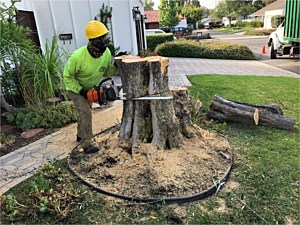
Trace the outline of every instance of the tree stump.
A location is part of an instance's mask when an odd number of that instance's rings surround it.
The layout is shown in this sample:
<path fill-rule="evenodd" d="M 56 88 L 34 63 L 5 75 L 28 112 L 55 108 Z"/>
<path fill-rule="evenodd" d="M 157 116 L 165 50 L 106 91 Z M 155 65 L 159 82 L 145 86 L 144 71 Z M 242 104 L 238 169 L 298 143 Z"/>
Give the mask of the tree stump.
<path fill-rule="evenodd" d="M 173 99 L 155 100 L 148 100 L 144 101 L 136 100 L 131 99 L 146 96 L 158 97 L 165 96 L 172 96 L 172 92 L 168 89 L 168 68 L 169 62 L 168 58 L 158 56 L 142 58 L 131 56 L 122 56 L 114 58 L 118 67 L 122 82 L 123 91 L 127 100 L 124 100 L 123 107 L 123 112 L 121 125 L 119 133 L 119 139 L 118 143 L 120 147 L 124 148 L 131 151 L 139 146 L 140 143 L 150 143 L 156 145 L 158 149 L 170 149 L 179 147 L 181 138 L 180 125 L 175 113 Z"/>
<path fill-rule="evenodd" d="M 218 120 L 221 122 L 229 121 L 238 122 L 246 124 L 252 124 L 268 126 L 280 129 L 290 130 L 294 129 L 296 125 L 296 121 L 294 118 L 290 118 L 283 115 L 282 111 L 279 105 L 273 104 L 268 105 L 252 104 L 239 102 L 225 99 L 219 96 L 215 96 L 212 102 L 211 102 L 209 110 L 207 114 L 208 117 L 214 119 Z"/>

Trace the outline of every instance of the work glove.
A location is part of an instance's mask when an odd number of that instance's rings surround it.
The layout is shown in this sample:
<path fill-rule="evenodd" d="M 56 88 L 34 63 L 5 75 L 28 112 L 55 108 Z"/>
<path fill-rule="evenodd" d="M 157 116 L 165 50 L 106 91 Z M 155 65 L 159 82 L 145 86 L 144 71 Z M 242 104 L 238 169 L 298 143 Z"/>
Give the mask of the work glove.
<path fill-rule="evenodd" d="M 120 52 L 116 55 L 114 56 L 116 57 L 126 55 L 128 55 L 128 52 L 126 51 L 124 52 Z"/>
<path fill-rule="evenodd" d="M 124 52 L 120 52 L 116 55 L 114 56 L 116 57 L 126 55 L 128 55 L 128 52 L 126 51 Z M 117 69 L 118 67 L 116 63 L 115 61 L 113 64 Z"/>
<path fill-rule="evenodd" d="M 87 99 L 87 91 L 86 90 L 82 88 L 79 93 L 80 95 Z"/>

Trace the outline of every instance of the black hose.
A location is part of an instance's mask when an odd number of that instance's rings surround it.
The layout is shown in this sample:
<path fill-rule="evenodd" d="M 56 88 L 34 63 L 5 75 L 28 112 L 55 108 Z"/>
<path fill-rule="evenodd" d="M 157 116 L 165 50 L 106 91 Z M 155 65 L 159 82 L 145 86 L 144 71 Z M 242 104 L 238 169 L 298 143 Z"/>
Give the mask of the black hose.
<path fill-rule="evenodd" d="M 98 187 L 87 181 L 73 169 L 70 165 L 68 159 L 68 167 L 73 174 L 79 178 L 82 182 L 96 191 L 103 194 L 125 200 L 138 203 L 144 203 L 155 204 L 159 203 L 164 204 L 180 204 L 193 201 L 201 200 L 206 198 L 216 193 L 223 185 L 229 177 L 233 164 L 233 154 L 231 153 L 230 161 L 231 159 L 231 161 L 229 166 L 226 171 L 225 175 L 215 184 L 204 191 L 194 195 L 188 196 L 169 198 L 148 198 L 150 199 L 144 198 L 138 198 L 122 195 L 107 191 Z M 104 133 L 120 125 L 115 125 L 102 131 L 95 135 L 96 136 L 100 134 Z M 73 148 L 68 157 L 69 158 L 72 153 L 78 146 L 78 145 L 74 148 Z"/>

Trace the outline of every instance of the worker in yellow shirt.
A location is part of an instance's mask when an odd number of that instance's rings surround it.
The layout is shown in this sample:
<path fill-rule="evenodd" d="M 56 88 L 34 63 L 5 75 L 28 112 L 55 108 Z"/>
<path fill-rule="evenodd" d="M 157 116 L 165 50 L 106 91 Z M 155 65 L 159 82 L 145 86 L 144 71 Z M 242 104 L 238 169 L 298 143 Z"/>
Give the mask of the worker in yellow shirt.
<path fill-rule="evenodd" d="M 77 140 L 81 145 L 86 154 L 94 153 L 100 150 L 97 147 L 91 144 L 93 136 L 92 129 L 92 117 L 91 106 L 87 99 L 87 92 L 95 87 L 94 86 L 99 84 L 102 77 L 108 77 L 114 75 L 117 71 L 117 67 L 112 64 L 112 56 L 108 46 L 109 42 L 109 38 L 107 37 L 108 31 L 104 24 L 98 21 L 94 20 L 87 23 L 85 30 L 86 38 L 89 40 L 87 45 L 78 49 L 71 54 L 66 64 L 63 75 L 66 85 L 66 89 L 70 98 L 75 104 L 78 118 L 77 135 Z"/>

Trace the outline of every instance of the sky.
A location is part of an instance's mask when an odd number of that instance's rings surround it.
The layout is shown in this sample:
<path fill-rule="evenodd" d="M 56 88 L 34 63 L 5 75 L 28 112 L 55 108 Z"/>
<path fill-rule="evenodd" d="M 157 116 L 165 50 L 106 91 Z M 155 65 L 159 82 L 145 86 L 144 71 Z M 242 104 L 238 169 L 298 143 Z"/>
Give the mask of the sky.
<path fill-rule="evenodd" d="M 214 8 L 216 5 L 220 0 L 200 0 L 201 7 L 202 6 L 203 6 L 210 9 Z M 154 6 L 154 10 L 157 10 L 158 9 L 158 5 L 160 1 L 161 0 L 154 0 L 155 5 Z"/>

